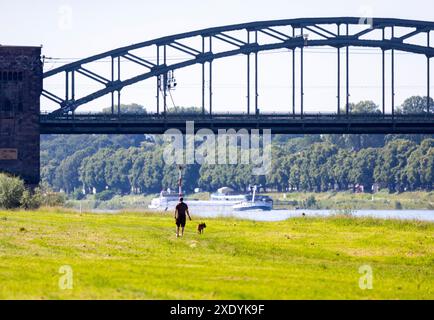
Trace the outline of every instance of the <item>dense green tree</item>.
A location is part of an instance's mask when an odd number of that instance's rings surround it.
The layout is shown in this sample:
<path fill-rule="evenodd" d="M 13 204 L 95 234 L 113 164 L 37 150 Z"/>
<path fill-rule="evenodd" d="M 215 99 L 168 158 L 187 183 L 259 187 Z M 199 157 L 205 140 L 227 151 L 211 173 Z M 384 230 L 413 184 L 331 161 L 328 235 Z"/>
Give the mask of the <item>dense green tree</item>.
<path fill-rule="evenodd" d="M 288 166 L 288 162 L 284 160 L 286 155 L 284 150 L 278 146 L 274 146 L 272 150 L 272 164 L 271 169 L 269 173 L 266 178 L 268 187 L 271 187 L 279 191 L 284 191 L 289 185 L 289 177 L 291 170 L 290 166 Z"/>
<path fill-rule="evenodd" d="M 366 187 L 371 187 L 375 183 L 374 176 L 374 171 L 376 166 L 378 154 L 378 150 L 373 148 L 367 148 L 369 149 L 364 149 L 357 153 L 354 157 L 351 168 L 349 170 L 349 180 L 356 184 L 360 184 Z"/>
<path fill-rule="evenodd" d="M 380 152 L 374 174 L 375 181 L 382 184 L 388 188 L 390 192 L 399 191 L 404 191 L 405 187 L 409 185 L 408 178 L 405 171 L 405 167 L 407 166 L 407 161 L 411 154 L 418 147 L 414 142 L 406 140 L 395 140 L 387 144 Z"/>
<path fill-rule="evenodd" d="M 381 114 L 381 112 L 378 105 L 373 102 L 374 101 L 367 100 L 365 101 L 361 101 L 355 104 L 354 103 L 350 103 L 349 108 L 350 113 L 357 114 Z"/>
<path fill-rule="evenodd" d="M 333 160 L 330 164 L 330 170 L 336 189 L 341 190 L 347 190 L 348 186 L 352 182 L 350 178 L 350 171 L 352 167 L 353 161 L 354 153 L 346 149 L 340 149 Z"/>
<path fill-rule="evenodd" d="M 97 193 L 104 191 L 108 185 L 106 179 L 108 178 L 106 175 L 106 167 L 108 159 L 113 155 L 114 151 L 111 149 L 103 148 L 91 156 L 83 160 L 79 171 L 80 173 L 80 180 L 83 184 L 84 188 L 87 192 L 93 192 L 94 188 Z"/>
<path fill-rule="evenodd" d="M 199 176 L 199 170 L 200 166 L 196 164 L 192 165 L 183 166 L 182 173 L 182 188 L 183 192 L 191 192 L 200 185 L 198 184 Z M 165 165 L 163 171 L 163 185 L 172 188 L 177 188 L 179 184 L 179 167 L 176 165 Z"/>
<path fill-rule="evenodd" d="M 133 172 L 133 181 L 136 181 L 136 187 L 144 192 L 149 193 L 157 193 L 164 189 L 164 185 L 163 180 L 164 176 L 163 173 L 164 165 L 162 153 L 158 151 L 150 151 L 140 154 L 138 159 L 134 163 L 133 168 L 135 169 Z"/>
<path fill-rule="evenodd" d="M 71 193 L 76 189 L 82 187 L 82 185 L 79 179 L 79 169 L 83 160 L 91 155 L 95 152 L 95 148 L 86 148 L 86 149 L 78 151 L 61 162 L 57 167 L 55 171 L 55 175 L 53 183 L 53 187 L 58 190 L 63 189 L 67 193 Z"/>
<path fill-rule="evenodd" d="M 131 148 L 127 149 L 120 149 L 110 155 L 110 157 L 105 160 L 105 172 L 104 172 L 106 179 L 105 179 L 107 186 L 109 189 L 121 194 L 127 194 L 132 191 L 132 187 L 131 182 L 130 173 L 133 166 L 134 158 L 138 156 L 139 149 L 135 148 Z"/>
<path fill-rule="evenodd" d="M 422 114 L 427 113 L 427 97 L 417 96 L 412 96 L 404 101 L 402 105 L 397 109 L 397 113 L 406 114 Z M 433 100 L 434 99 L 430 98 L 430 110 L 434 104 Z"/>
<path fill-rule="evenodd" d="M 434 172 L 434 139 L 428 139 L 423 141 L 419 147 L 409 156 L 407 166 L 405 170 L 405 174 L 407 178 L 409 185 L 410 189 L 415 190 L 421 188 L 432 190 L 434 178 L 433 174 Z"/>
<path fill-rule="evenodd" d="M 5 209 L 12 209 L 20 207 L 22 202 L 23 195 L 27 196 L 25 193 L 25 188 L 23 180 L 6 174 L 0 173 L 0 208 Z"/>
<path fill-rule="evenodd" d="M 307 158 L 306 161 L 307 162 L 305 175 L 308 177 L 309 184 L 308 190 L 320 192 L 323 191 L 327 191 L 331 187 L 333 183 L 332 178 L 328 169 L 329 159 L 335 156 L 338 151 L 338 149 L 335 145 L 327 143 L 315 143 L 310 149 L 306 155 Z"/>

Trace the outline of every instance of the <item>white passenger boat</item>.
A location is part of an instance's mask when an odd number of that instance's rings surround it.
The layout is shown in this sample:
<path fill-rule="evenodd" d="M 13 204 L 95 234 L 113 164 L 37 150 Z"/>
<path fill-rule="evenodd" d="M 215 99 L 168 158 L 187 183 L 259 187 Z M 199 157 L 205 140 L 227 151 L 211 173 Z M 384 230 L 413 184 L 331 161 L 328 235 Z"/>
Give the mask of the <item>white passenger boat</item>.
<path fill-rule="evenodd" d="M 228 203 L 229 202 L 233 202 L 234 204 L 239 202 L 245 200 L 245 199 L 247 195 L 245 194 L 236 193 L 235 191 L 230 188 L 225 187 L 223 188 L 218 189 L 216 193 L 211 194 L 210 199 L 212 201 L 220 201 Z"/>
<path fill-rule="evenodd" d="M 172 193 L 167 191 L 163 191 L 160 193 L 160 197 L 153 199 L 152 199 L 151 203 L 148 207 L 149 209 L 156 210 L 167 210 L 172 207 L 175 207 L 176 205 L 179 201 L 179 194 Z"/>
<path fill-rule="evenodd" d="M 210 200 L 195 200 L 186 198 L 185 201 L 189 207 L 193 207 L 197 209 L 206 208 L 210 208 L 227 207 L 232 209 L 232 206 L 245 200 L 249 196 L 246 194 L 237 193 L 231 189 L 226 187 L 220 189 L 215 193 L 211 194 Z M 163 191 L 158 198 L 152 199 L 151 203 L 147 208 L 154 210 L 171 210 L 175 208 L 179 201 L 179 195 L 168 191 Z"/>
<path fill-rule="evenodd" d="M 273 209 L 273 201 L 270 196 L 266 196 L 256 195 L 256 185 L 253 190 L 253 195 L 246 196 L 244 200 L 234 205 L 233 208 L 236 211 L 251 211 L 256 210 L 269 211 Z"/>

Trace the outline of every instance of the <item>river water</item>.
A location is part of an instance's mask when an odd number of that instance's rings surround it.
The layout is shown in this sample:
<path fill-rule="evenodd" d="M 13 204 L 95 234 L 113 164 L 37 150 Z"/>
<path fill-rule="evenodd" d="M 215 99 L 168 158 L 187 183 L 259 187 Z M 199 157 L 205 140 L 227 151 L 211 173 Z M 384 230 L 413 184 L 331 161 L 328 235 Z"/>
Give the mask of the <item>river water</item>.
<path fill-rule="evenodd" d="M 193 210 L 192 214 L 202 218 L 229 217 L 258 221 L 272 222 L 275 221 L 283 221 L 291 218 L 302 217 L 304 212 L 306 217 L 325 217 L 345 213 L 334 210 L 275 210 L 262 212 L 258 211 L 230 212 L 232 211 L 213 212 L 202 210 L 199 211 Z M 434 210 L 372 210 L 358 210 L 350 212 L 351 216 L 358 217 L 371 217 L 385 219 L 416 220 L 423 221 L 429 221 L 434 222 Z"/>
<path fill-rule="evenodd" d="M 257 211 L 235 211 L 229 206 L 200 206 L 190 205 L 190 212 L 193 218 L 210 218 L 229 217 L 256 221 L 271 222 L 283 221 L 292 218 L 305 216 L 308 217 L 325 217 L 340 214 L 349 213 L 344 211 L 332 210 L 285 210 Z M 434 210 L 357 210 L 349 212 L 351 216 L 358 217 L 370 217 L 384 219 L 417 220 L 420 221 L 427 221 L 434 222 Z M 93 210 L 94 213 L 111 214 L 115 214 L 120 212 L 120 210 Z M 170 209 L 168 210 L 171 212 L 174 210 Z"/>

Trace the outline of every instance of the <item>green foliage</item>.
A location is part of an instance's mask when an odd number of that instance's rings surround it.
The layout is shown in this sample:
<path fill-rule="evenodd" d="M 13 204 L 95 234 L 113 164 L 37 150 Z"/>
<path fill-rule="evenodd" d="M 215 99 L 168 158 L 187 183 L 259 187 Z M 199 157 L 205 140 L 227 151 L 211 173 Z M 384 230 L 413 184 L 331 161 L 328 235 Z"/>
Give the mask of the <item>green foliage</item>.
<path fill-rule="evenodd" d="M 402 202 L 396 201 L 395 204 L 395 209 L 398 210 L 402 210 L 403 208 L 403 207 L 401 203 Z"/>
<path fill-rule="evenodd" d="M 424 139 L 420 145 L 410 140 L 400 139 L 391 139 L 383 148 L 363 148 L 359 151 L 341 148 L 327 140 L 311 143 L 299 149 L 294 148 L 294 140 L 288 137 L 288 145 L 274 143 L 272 151 L 272 169 L 266 177 L 252 176 L 252 165 L 189 165 L 184 168 L 183 179 L 183 190 L 190 192 L 199 187 L 206 191 L 213 191 L 222 186 L 228 186 L 236 190 L 247 190 L 251 184 L 261 184 L 277 191 L 294 190 L 320 192 L 337 190 L 342 191 L 350 189 L 352 185 L 359 184 L 365 186 L 365 191 L 369 192 L 373 183 L 378 183 L 392 192 L 418 189 L 433 190 L 434 139 Z M 178 170 L 176 166 L 169 166 L 164 163 L 162 153 L 165 144 L 150 143 L 146 142 L 140 147 L 121 148 L 105 147 L 95 151 L 91 148 L 80 150 L 64 159 L 55 171 L 53 183 L 57 190 L 61 189 L 71 193 L 84 186 L 86 193 L 101 192 L 107 189 L 120 194 L 138 193 L 153 194 L 167 188 L 176 189 L 178 182 Z M 294 153 L 287 150 L 299 150 Z"/>
<path fill-rule="evenodd" d="M 81 190 L 77 189 L 71 194 L 71 198 L 75 200 L 81 200 L 85 198 L 85 196 Z"/>
<path fill-rule="evenodd" d="M 83 160 L 87 157 L 91 156 L 95 151 L 93 148 L 85 148 L 87 149 L 77 151 L 72 155 L 68 157 L 59 164 L 55 170 L 54 185 L 56 188 L 65 190 L 68 193 L 72 192 L 76 187 L 80 185 L 79 176 L 77 173 L 77 169 L 79 168 Z"/>
<path fill-rule="evenodd" d="M 417 96 L 413 96 L 405 100 L 400 108 L 397 109 L 398 113 L 407 114 L 422 114 L 427 113 L 427 97 Z M 429 101 L 431 106 L 429 107 L 434 106 L 434 102 L 432 98 L 431 97 Z"/>
<path fill-rule="evenodd" d="M 202 109 L 195 107 L 186 107 L 177 106 L 169 108 L 167 112 L 170 114 L 202 114 Z M 209 112 L 205 110 L 205 113 L 209 113 Z"/>
<path fill-rule="evenodd" d="M 120 106 L 120 113 L 122 114 L 133 115 L 146 114 L 147 112 L 144 106 L 136 104 L 133 103 L 128 105 L 122 104 Z M 111 107 L 107 107 L 109 108 L 104 108 L 101 113 L 105 113 L 109 114 L 112 113 Z M 116 114 L 118 113 L 118 109 L 117 104 L 114 108 L 114 113 Z"/>
<path fill-rule="evenodd" d="M 3 174 L 0 174 L 0 208 L 9 209 L 24 208 L 22 209 L 31 210 L 36 209 L 42 206 L 47 207 L 58 207 L 63 206 L 66 202 L 66 195 L 63 193 L 57 193 L 50 190 L 50 189 L 38 187 L 33 190 L 27 189 L 26 188 L 22 179 Z"/>
<path fill-rule="evenodd" d="M 107 190 L 105 191 L 104 191 L 95 195 L 95 199 L 101 201 L 107 201 L 112 199 L 115 195 L 115 193 L 113 191 Z"/>
<path fill-rule="evenodd" d="M 379 152 L 379 156 L 376 167 L 374 171 L 374 177 L 377 182 L 387 187 L 391 192 L 396 191 L 405 191 L 405 187 L 409 186 L 407 175 L 405 173 L 407 165 L 407 161 L 411 155 L 418 147 L 414 142 L 406 140 L 396 140 L 389 143 Z"/>
<path fill-rule="evenodd" d="M 316 209 L 317 207 L 317 203 L 316 198 L 312 195 L 313 196 L 309 196 L 304 202 L 304 205 L 305 209 Z"/>
<path fill-rule="evenodd" d="M 21 201 L 26 190 L 25 189 L 24 183 L 21 179 L 4 174 L 0 173 L 0 208 L 9 209 L 13 209 L 17 208 L 21 206 Z M 26 193 L 26 199 L 28 196 Z"/>
<path fill-rule="evenodd" d="M 350 113 L 357 114 L 380 114 L 381 112 L 378 105 L 377 105 L 372 101 L 366 100 L 368 101 L 361 101 L 356 104 L 352 103 L 350 103 Z"/>
<path fill-rule="evenodd" d="M 48 191 L 39 191 L 41 192 L 40 197 L 40 205 L 43 207 L 62 207 L 65 205 L 67 198 L 66 194 Z"/>
<path fill-rule="evenodd" d="M 41 206 L 42 202 L 42 195 L 40 189 L 37 189 L 33 192 L 29 190 L 25 190 L 21 199 L 21 207 L 26 210 L 33 210 L 37 209 Z"/>

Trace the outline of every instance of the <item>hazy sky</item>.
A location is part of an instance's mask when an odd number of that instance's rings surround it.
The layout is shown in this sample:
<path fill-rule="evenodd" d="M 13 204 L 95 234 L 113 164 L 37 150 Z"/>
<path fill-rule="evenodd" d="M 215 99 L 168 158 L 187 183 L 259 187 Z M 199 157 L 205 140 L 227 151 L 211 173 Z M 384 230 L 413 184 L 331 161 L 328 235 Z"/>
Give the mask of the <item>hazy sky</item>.
<path fill-rule="evenodd" d="M 310 0 L 296 1 L 274 0 L 227 0 L 211 1 L 205 0 L 159 1 L 127 0 L 123 1 L 97 0 L 56 1 L 52 0 L 27 1 L 21 0 L 12 1 L 0 0 L 0 20 L 2 24 L 0 45 L 43 45 L 43 54 L 48 57 L 63 58 L 55 64 L 47 60 L 46 69 L 50 69 L 62 63 L 119 47 L 167 35 L 209 27 L 261 20 L 286 19 L 303 17 L 360 16 L 371 14 L 376 17 L 387 17 L 423 20 L 434 20 L 434 0 L 414 0 L 410 1 L 396 0 L 370 1 Z M 291 73 L 289 52 L 260 55 L 260 107 L 269 111 L 289 110 L 291 103 Z M 336 55 L 331 53 L 318 54 L 312 49 L 306 53 L 305 68 L 305 102 L 307 110 L 329 110 L 336 105 L 335 73 Z M 216 109 L 222 111 L 234 108 L 241 110 L 245 104 L 245 58 L 241 57 L 216 62 L 214 102 Z M 351 93 L 351 100 L 372 99 L 379 104 L 381 100 L 380 89 L 381 82 L 380 71 L 381 53 L 370 50 L 367 55 L 358 49 L 351 62 L 351 83 L 354 88 Z M 426 95 L 425 57 L 397 53 L 396 70 L 397 104 L 412 94 Z M 177 105 L 200 105 L 200 67 L 194 67 L 189 70 L 176 72 L 179 88 L 172 94 Z M 146 105 L 150 110 L 155 104 L 155 81 L 149 81 L 127 89 L 123 94 L 123 103 L 136 102 Z M 99 108 L 107 106 L 108 100 L 103 98 L 90 106 Z M 48 89 L 62 86 L 60 81 L 45 84 Z M 90 92 L 99 86 L 88 84 Z"/>

